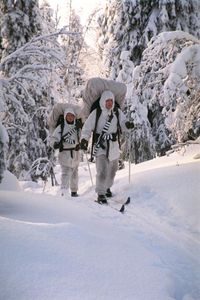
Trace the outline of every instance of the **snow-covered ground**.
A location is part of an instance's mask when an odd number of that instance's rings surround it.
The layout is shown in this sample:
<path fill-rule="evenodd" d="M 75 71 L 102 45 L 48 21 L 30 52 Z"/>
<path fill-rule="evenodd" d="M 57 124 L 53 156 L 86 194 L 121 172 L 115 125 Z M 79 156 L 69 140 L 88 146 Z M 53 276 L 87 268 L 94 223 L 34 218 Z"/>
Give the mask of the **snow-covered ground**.
<path fill-rule="evenodd" d="M 137 165 L 131 165 L 131 183 L 129 183 L 128 164 L 125 169 L 118 171 L 115 183 L 112 189 L 115 195 L 110 204 L 116 208 L 127 196 L 131 196 L 131 202 L 123 215 L 109 206 L 101 206 L 94 202 L 96 196 L 90 180 L 87 163 L 81 163 L 79 171 L 80 177 L 79 198 L 63 198 L 59 196 L 59 187 L 51 187 L 50 182 L 46 184 L 26 182 L 18 183 L 8 171 L 0 188 L 0 300 L 139 300 L 200 300 L 200 183 L 200 159 L 194 159 L 195 154 L 200 154 L 200 145 L 191 145 L 185 149 L 165 157 L 159 158 Z M 60 180 L 60 169 L 58 165 L 55 170 L 58 182 Z M 95 164 L 90 164 L 92 174 L 95 179 Z"/>

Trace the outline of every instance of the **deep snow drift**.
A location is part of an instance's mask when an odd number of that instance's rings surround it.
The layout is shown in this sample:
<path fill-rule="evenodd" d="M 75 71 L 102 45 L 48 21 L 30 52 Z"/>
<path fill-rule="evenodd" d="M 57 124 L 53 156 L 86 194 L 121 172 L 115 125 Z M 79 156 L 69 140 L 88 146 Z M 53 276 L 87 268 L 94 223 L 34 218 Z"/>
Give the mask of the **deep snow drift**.
<path fill-rule="evenodd" d="M 0 186 L 0 238 L 1 242 L 0 261 L 0 300 L 7 300 L 97 300 L 168 300 L 172 299 L 181 300 L 200 300 L 200 223 L 199 219 L 200 213 L 199 195 L 200 189 L 200 159 L 194 159 L 195 155 L 200 153 L 200 145 L 192 145 L 165 157 L 159 158 L 137 165 L 131 165 L 131 183 L 128 182 L 128 163 L 125 169 L 118 171 L 115 183 L 112 189 L 115 195 L 110 204 L 117 209 L 127 196 L 131 196 L 131 202 L 123 215 L 109 206 L 101 206 L 94 202 L 96 196 L 90 180 L 88 169 L 86 162 L 81 163 L 79 171 L 80 179 L 79 198 L 63 198 L 59 196 L 59 187 L 51 187 L 50 182 L 44 186 L 41 182 L 37 183 L 27 182 L 20 183 L 7 171 L 3 182 Z M 58 165 L 55 170 L 57 180 L 60 181 L 60 169 Z M 92 174 L 95 179 L 95 164 L 90 164 Z"/>

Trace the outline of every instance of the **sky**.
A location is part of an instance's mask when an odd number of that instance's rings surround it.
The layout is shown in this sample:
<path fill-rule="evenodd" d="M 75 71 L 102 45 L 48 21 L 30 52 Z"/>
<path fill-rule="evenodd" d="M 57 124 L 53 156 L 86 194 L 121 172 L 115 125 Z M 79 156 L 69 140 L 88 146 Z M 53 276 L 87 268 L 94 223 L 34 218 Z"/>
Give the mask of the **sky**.
<path fill-rule="evenodd" d="M 199 185 L 200 177 L 200 144 L 191 144 L 167 156 L 159 157 L 136 165 L 131 164 L 131 180 L 129 184 L 129 167 L 127 162 L 125 169 L 119 170 L 112 188 L 114 195 L 107 206 L 100 205 L 94 202 L 96 195 L 90 180 L 88 166 L 85 159 L 79 166 L 79 197 L 73 198 L 69 196 L 61 197 L 59 185 L 52 187 L 50 180 L 44 186 L 43 182 L 18 182 L 14 176 L 6 170 L 4 179 L 0 186 L 0 239 L 1 243 L 0 260 L 0 299 L 19 300 L 111 300 L 200 300 L 200 242 L 200 208 L 199 199 L 200 189 Z M 117 211 L 129 195 L 131 200 L 123 215 Z M 60 182 L 60 166 L 56 165 L 55 172 L 58 183 Z M 95 165 L 90 163 L 91 171 L 95 179 Z"/>
<path fill-rule="evenodd" d="M 88 17 L 93 11 L 96 7 L 97 6 L 101 4 L 102 6 L 102 1 L 98 0 L 71 0 L 72 2 L 72 8 L 74 8 L 80 16 L 82 24 L 85 25 L 87 22 Z M 58 6 L 60 12 L 61 20 L 61 24 L 63 24 L 65 25 L 66 20 L 65 13 L 65 9 L 68 5 L 69 7 L 70 0 L 48 0 L 49 4 L 53 7 L 52 8 L 56 10 L 57 6 Z M 39 1 L 41 2 L 43 0 Z"/>
<path fill-rule="evenodd" d="M 83 26 L 87 26 L 88 22 L 88 18 L 92 12 L 93 12 L 96 7 L 102 7 L 106 2 L 107 1 L 97 0 L 71 0 L 71 4 L 72 6 L 80 17 L 81 23 Z M 59 23 L 60 27 L 62 27 L 68 25 L 68 22 L 67 7 L 69 7 L 70 0 L 48 0 L 49 3 L 54 10 L 55 12 L 58 7 L 58 16 L 60 20 Z M 88 29 L 85 35 L 85 40 L 88 45 L 93 48 L 96 48 L 96 39 L 94 30 L 89 30 Z M 39 0 L 39 3 L 42 3 L 43 0 Z"/>

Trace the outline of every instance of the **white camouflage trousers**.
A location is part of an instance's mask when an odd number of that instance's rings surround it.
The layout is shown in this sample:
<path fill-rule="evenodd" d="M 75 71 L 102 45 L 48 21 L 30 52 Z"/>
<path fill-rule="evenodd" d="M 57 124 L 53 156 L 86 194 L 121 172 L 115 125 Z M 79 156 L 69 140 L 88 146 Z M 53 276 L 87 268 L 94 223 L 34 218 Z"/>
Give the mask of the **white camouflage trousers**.
<path fill-rule="evenodd" d="M 107 189 L 111 187 L 113 184 L 116 173 L 118 169 L 118 159 L 111 161 L 110 162 L 106 156 L 107 155 L 98 155 L 100 156 L 96 156 L 96 173 L 97 171 L 96 178 L 96 188 L 95 190 L 98 195 L 105 195 Z"/>
<path fill-rule="evenodd" d="M 70 188 L 71 192 L 77 192 L 78 188 L 78 166 L 73 168 L 68 167 L 63 165 L 61 165 L 61 170 L 62 174 L 61 175 L 61 188 L 68 189 Z"/>

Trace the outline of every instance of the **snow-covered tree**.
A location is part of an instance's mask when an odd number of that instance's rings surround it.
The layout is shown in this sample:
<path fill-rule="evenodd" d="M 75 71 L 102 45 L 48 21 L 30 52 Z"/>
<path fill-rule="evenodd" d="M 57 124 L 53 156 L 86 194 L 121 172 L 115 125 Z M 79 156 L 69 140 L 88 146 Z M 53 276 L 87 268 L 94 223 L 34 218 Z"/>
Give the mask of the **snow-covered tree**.
<path fill-rule="evenodd" d="M 132 91 L 134 74 L 133 71 L 134 67 L 133 63 L 130 59 L 130 51 L 123 51 L 120 57 L 120 61 L 122 68 L 120 71 L 116 80 L 117 81 L 125 83 L 127 87 L 127 92 L 124 106 L 124 110 L 127 116 L 130 121 L 134 121 L 135 128 L 122 136 L 122 158 L 126 160 L 130 160 L 136 163 L 149 159 L 153 157 L 155 152 L 153 138 L 151 132 L 151 127 L 148 121 L 145 117 L 147 114 L 147 108 L 135 98 L 132 101 Z"/>
<path fill-rule="evenodd" d="M 38 0 L 19 0 L 17 1 L 12 0 L 8 1 L 1 1 L 0 8 L 2 16 L 1 25 L 1 30 L 3 50 L 3 57 L 5 57 L 13 52 L 18 48 L 22 46 L 32 38 L 32 37 L 41 33 L 41 24 L 42 20 L 39 11 L 39 7 Z"/>
<path fill-rule="evenodd" d="M 167 79 L 166 72 L 162 73 L 162 69 L 169 69 L 170 63 L 174 62 L 177 55 L 189 44 L 194 42 L 195 37 L 200 38 L 200 2 L 196 0 L 180 1 L 182 0 L 166 0 L 139 1 L 127 0 L 122 1 L 116 0 L 109 0 L 103 14 L 101 14 L 98 20 L 99 25 L 98 42 L 101 55 L 106 67 L 106 76 L 123 82 L 127 84 L 128 90 L 125 109 L 127 116 L 133 119 L 137 127 L 132 131 L 131 154 L 132 160 L 139 162 L 154 157 L 156 154 L 161 155 L 174 143 L 190 136 L 197 137 L 197 125 L 193 126 L 191 124 L 198 124 L 198 117 L 195 111 L 195 105 L 189 110 L 191 103 L 198 102 L 198 97 L 197 78 L 190 81 L 195 85 L 195 89 L 187 89 L 187 97 L 192 97 L 190 101 L 182 96 L 181 98 L 176 94 L 179 100 L 167 101 L 173 95 L 168 96 L 170 79 L 166 83 L 165 94 L 164 91 L 164 84 Z M 176 44 L 175 39 L 167 44 L 165 42 L 155 43 L 153 38 L 162 32 L 172 32 L 170 31 L 191 33 L 194 37 L 181 37 L 181 33 L 177 40 L 180 45 Z M 176 115 L 173 113 L 173 126 L 171 122 L 172 117 L 169 110 L 169 103 L 176 103 Z M 183 125 L 183 112 L 185 109 L 188 113 L 188 122 Z M 125 158 L 130 148 L 127 143 L 124 153 Z M 177 105 L 177 101 L 182 101 L 182 106 Z M 167 108 L 164 107 L 166 103 L 164 100 L 168 102 Z M 197 95 L 192 96 L 191 90 Z M 131 62 L 134 66 L 131 72 Z M 124 53 L 126 57 L 122 59 Z M 165 95 L 162 96 L 162 90 Z M 194 70 L 189 73 L 193 74 Z"/>
<path fill-rule="evenodd" d="M 84 44 L 83 29 L 82 24 L 81 26 L 80 18 L 76 13 L 74 9 L 70 8 L 69 17 L 69 31 L 73 34 L 63 38 L 63 41 L 62 41 L 64 49 L 66 53 L 67 61 L 67 66 L 65 74 L 64 73 L 65 82 L 68 94 L 67 98 L 71 101 L 73 101 L 77 98 L 80 93 L 80 87 L 82 84 L 82 77 L 84 72 L 82 67 L 80 63 L 80 54 L 83 49 Z"/>
<path fill-rule="evenodd" d="M 141 151 L 139 155 L 142 159 L 144 153 L 149 153 L 152 157 L 156 154 L 161 155 L 165 153 L 173 144 L 191 139 L 196 139 L 200 133 L 200 108 L 199 104 L 200 90 L 200 47 L 199 40 L 187 33 L 180 31 L 162 33 L 152 39 L 147 48 L 143 53 L 141 64 L 134 69 L 133 74 L 133 84 L 131 102 L 131 115 L 135 122 L 136 126 L 141 125 L 143 132 L 147 131 L 147 127 L 149 132 L 146 137 L 139 137 L 138 142 L 151 140 L 151 144 L 153 144 L 156 152 L 151 149 L 142 147 Z M 142 115 L 138 122 L 138 115 Z M 143 125 L 139 122 L 143 119 Z"/>
<path fill-rule="evenodd" d="M 7 132 L 5 128 L 2 124 L 1 119 L 2 118 L 1 114 L 3 113 L 4 109 L 4 107 L 2 95 L 2 85 L 0 81 L 0 184 L 3 178 L 3 174 L 6 168 L 6 157 L 8 142 L 9 141 Z"/>
<path fill-rule="evenodd" d="M 47 120 L 48 111 L 52 105 L 59 91 L 60 85 L 63 85 L 63 81 L 57 73 L 59 67 L 64 68 L 65 60 L 65 56 L 62 48 L 58 42 L 56 33 L 34 38 L 33 37 L 41 33 L 42 23 L 40 27 L 41 17 L 39 13 L 38 1 L 10 1 L 1 6 L 3 17 L 3 21 L 1 24 L 1 30 L 3 50 L 3 56 L 0 64 L 3 100 L 5 105 L 5 111 L 3 119 L 3 123 L 7 130 L 9 137 L 8 166 L 9 170 L 20 178 L 24 177 L 27 172 L 34 161 L 41 157 L 49 157 L 48 139 Z M 47 32 L 49 26 L 45 26 Z"/>
<path fill-rule="evenodd" d="M 51 21 L 52 11 L 48 4 L 44 1 L 40 14 L 38 1 L 6 1 L 2 5 L 0 10 L 3 17 L 0 28 L 1 32 L 3 49 L 0 67 L 0 82 L 2 86 L 2 97 L 4 104 L 4 113 L 1 119 L 8 132 L 9 138 L 9 150 L 7 156 L 7 165 L 9 170 L 19 178 L 27 178 L 27 174 L 30 174 L 31 178 L 36 180 L 39 175 L 44 179 L 48 172 L 52 171 L 52 164 L 54 152 L 49 145 L 47 119 L 53 104 L 57 102 L 68 101 L 66 86 L 67 75 L 66 70 L 70 69 L 70 61 L 57 36 L 67 36 L 71 35 L 71 40 L 76 44 L 79 33 L 75 30 L 70 32 L 62 29 L 58 34 L 54 32 L 55 26 L 55 22 Z"/>
<path fill-rule="evenodd" d="M 120 56 L 122 51 L 129 51 L 131 60 L 136 66 L 140 63 L 143 52 L 151 38 L 161 32 L 181 30 L 189 33 L 199 38 L 200 36 L 200 0 L 166 0 L 153 0 L 149 1 L 137 0 L 108 0 L 104 11 L 98 20 L 99 27 L 98 38 L 99 49 L 106 66 L 108 76 L 114 79 L 118 76 L 119 72 L 122 67 L 120 63 Z"/>
<path fill-rule="evenodd" d="M 0 66 L 17 57 L 24 58 L 30 55 L 30 63 L 19 69 L 16 73 L 9 77 L 5 77 L 1 79 L 2 85 L 4 103 L 6 104 L 3 122 L 7 129 L 9 136 L 8 168 L 18 176 L 23 176 L 23 171 L 27 171 L 34 160 L 40 157 L 48 157 L 47 136 L 47 116 L 54 100 L 55 95 L 52 95 L 51 88 L 51 81 L 58 78 L 54 74 L 59 67 L 63 68 L 63 64 L 65 57 L 61 47 L 56 41 L 54 37 L 50 43 L 50 35 L 37 38 L 26 44 L 8 56 L 2 61 Z"/>
<path fill-rule="evenodd" d="M 5 156 L 6 152 L 7 149 L 6 149 L 8 141 L 8 137 L 5 127 L 2 126 L 1 121 L 0 124 L 0 184 L 3 178 L 3 174 L 6 168 L 6 160 Z"/>
<path fill-rule="evenodd" d="M 22 84 L 23 77 L 22 74 L 17 76 L 16 75 L 26 64 L 30 64 L 30 57 L 27 55 L 12 55 L 12 53 L 25 44 L 36 34 L 40 32 L 40 26 L 38 1 L 2 1 L 0 7 L 2 16 L 1 27 L 2 44 L 3 48 L 1 62 L 1 77 L 8 78 L 15 76 L 14 80 L 10 80 L 15 84 L 3 86 L 3 91 L 4 101 L 6 105 L 6 113 L 3 121 L 8 131 L 9 137 L 8 168 L 17 175 L 19 175 L 23 169 L 27 169 L 27 155 L 25 150 L 26 146 L 26 132 L 27 128 L 26 125 L 29 118 L 27 114 L 29 109 L 34 106 L 34 101 L 32 97 L 27 97 L 28 94 L 27 89 L 27 84 L 26 86 Z"/>
<path fill-rule="evenodd" d="M 40 11 L 41 17 L 43 21 L 41 25 L 42 27 L 42 33 L 45 34 L 52 33 L 56 31 L 57 27 L 57 25 L 54 19 L 53 18 L 54 11 L 53 10 L 48 2 L 49 1 L 43 0 L 42 4 L 40 6 Z"/>

